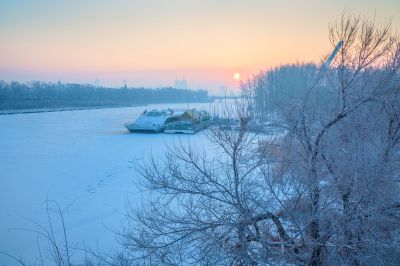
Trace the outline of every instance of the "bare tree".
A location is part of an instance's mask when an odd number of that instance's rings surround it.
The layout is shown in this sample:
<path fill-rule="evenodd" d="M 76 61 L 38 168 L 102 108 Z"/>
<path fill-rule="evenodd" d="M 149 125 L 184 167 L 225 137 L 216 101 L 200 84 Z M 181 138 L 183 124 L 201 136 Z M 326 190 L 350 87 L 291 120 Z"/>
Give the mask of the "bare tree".
<path fill-rule="evenodd" d="M 181 143 L 171 146 L 162 163 L 154 158 L 149 163 L 145 163 L 138 169 L 144 179 L 143 187 L 156 192 L 154 199 L 139 211 L 133 208 L 132 224 L 124 234 L 124 245 L 140 258 L 152 263 L 175 264 L 190 263 L 252 265 L 259 261 L 267 262 L 282 255 L 281 244 L 290 246 L 290 252 L 294 253 L 293 241 L 286 231 L 279 218 L 275 215 L 274 206 L 269 204 L 270 196 L 267 192 L 267 185 L 264 181 L 262 169 L 266 162 L 258 147 L 259 136 L 245 132 L 249 119 L 247 109 L 238 107 L 237 111 L 241 126 L 238 130 L 222 130 L 217 127 L 212 128 L 207 134 L 208 138 L 213 145 L 211 150 L 206 151 Z M 278 235 L 282 243 L 270 240 L 270 234 Z"/>
<path fill-rule="evenodd" d="M 152 191 L 152 199 L 140 208 L 132 207 L 128 214 L 132 223 L 123 234 L 123 243 L 141 263 L 178 264 L 192 263 L 244 265 L 290 263 L 298 265 L 389 265 L 399 264 L 400 218 L 399 156 L 400 132 L 400 40 L 392 34 L 390 23 L 381 25 L 374 21 L 345 14 L 330 29 L 330 39 L 334 47 L 341 40 L 343 44 L 329 71 L 319 71 L 316 65 L 297 70 L 301 65 L 289 66 L 259 75 L 243 85 L 244 103 L 268 109 L 259 111 L 239 105 L 236 116 L 241 122 L 238 130 L 211 129 L 207 135 L 214 148 L 205 151 L 194 146 L 180 143 L 169 148 L 163 160 L 153 158 L 139 167 L 145 189 Z M 248 133 L 247 128 L 252 115 L 271 112 L 280 112 L 287 129 L 285 133 L 271 137 Z M 279 108 L 271 110 L 270 99 L 257 99 L 272 96 L 280 100 Z M 289 100 L 294 95 L 296 100 Z"/>
<path fill-rule="evenodd" d="M 309 103 L 307 97 L 298 108 L 299 115 L 294 115 L 289 123 L 291 128 L 287 137 L 298 146 L 296 150 L 302 159 L 301 164 L 306 173 L 309 190 L 307 195 L 311 211 L 309 217 L 309 231 L 311 252 L 310 257 L 310 265 L 319 265 L 326 262 L 329 254 L 347 264 L 383 263 L 384 254 L 377 251 L 378 239 L 373 239 L 372 235 L 383 237 L 378 230 L 380 219 L 398 218 L 398 209 L 391 207 L 390 215 L 386 206 L 397 206 L 399 189 L 394 177 L 398 174 L 393 167 L 388 167 L 398 152 L 398 109 L 393 106 L 398 106 L 400 54 L 399 40 L 391 34 L 390 24 L 379 25 L 373 21 L 345 14 L 330 30 L 330 40 L 334 46 L 338 41 L 344 41 L 332 69 L 323 79 L 328 79 L 331 85 L 331 94 L 323 109 Z M 391 233 L 400 229 L 395 222 Z M 335 222 L 325 223 L 330 217 Z M 316 93 L 317 87 L 308 93 Z M 386 110 L 386 114 L 382 115 L 382 110 Z"/>

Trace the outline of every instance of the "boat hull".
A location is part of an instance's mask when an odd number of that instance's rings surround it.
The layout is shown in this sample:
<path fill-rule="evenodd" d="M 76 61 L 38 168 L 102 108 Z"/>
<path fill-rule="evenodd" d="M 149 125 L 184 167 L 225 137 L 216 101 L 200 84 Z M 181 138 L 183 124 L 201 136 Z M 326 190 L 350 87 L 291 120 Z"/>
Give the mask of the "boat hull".
<path fill-rule="evenodd" d="M 165 128 L 164 133 L 169 134 L 192 134 L 196 133 L 196 131 L 187 129 L 166 129 Z"/>
<path fill-rule="evenodd" d="M 128 124 L 124 126 L 130 131 L 128 132 L 135 133 L 145 132 L 154 133 L 160 133 L 164 131 L 164 126 L 143 125 L 136 125 Z"/>

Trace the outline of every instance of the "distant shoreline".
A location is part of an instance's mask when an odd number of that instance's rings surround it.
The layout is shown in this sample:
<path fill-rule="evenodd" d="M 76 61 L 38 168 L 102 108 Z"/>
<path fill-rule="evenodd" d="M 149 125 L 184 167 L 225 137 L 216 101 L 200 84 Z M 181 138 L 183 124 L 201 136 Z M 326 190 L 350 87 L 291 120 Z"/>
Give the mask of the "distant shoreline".
<path fill-rule="evenodd" d="M 53 112 L 74 111 L 81 110 L 102 109 L 117 108 L 130 107 L 134 107 L 145 106 L 148 104 L 139 104 L 141 105 L 121 106 L 106 106 L 86 107 L 75 107 L 55 108 L 34 109 L 6 110 L 0 110 L 0 115 L 25 114 L 34 113 Z"/>
<path fill-rule="evenodd" d="M 25 114 L 35 113 L 54 112 L 74 111 L 83 110 L 102 109 L 119 108 L 123 108 L 147 106 L 151 104 L 169 104 L 196 103 L 202 103 L 213 102 L 213 100 L 209 101 L 203 101 L 181 102 L 167 102 L 153 103 L 139 104 L 129 105 L 107 106 L 103 106 L 81 107 L 71 107 L 49 108 L 45 108 L 39 109 L 41 108 L 33 109 L 24 109 L 4 110 L 0 110 L 0 116 L 3 115 Z"/>

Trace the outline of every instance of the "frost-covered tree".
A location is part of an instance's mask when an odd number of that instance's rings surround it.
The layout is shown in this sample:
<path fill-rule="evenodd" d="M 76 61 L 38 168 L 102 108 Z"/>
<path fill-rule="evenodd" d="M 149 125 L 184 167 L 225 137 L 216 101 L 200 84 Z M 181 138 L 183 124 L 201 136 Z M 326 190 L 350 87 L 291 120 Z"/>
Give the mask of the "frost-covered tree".
<path fill-rule="evenodd" d="M 118 106 L 126 106 L 138 104 L 169 102 L 195 102 L 208 101 L 209 97 L 207 91 L 203 90 L 186 90 L 167 87 L 167 88 L 152 89 L 146 88 L 129 88 L 125 87 L 119 88 L 110 88 L 94 86 L 89 84 L 51 83 L 37 81 L 33 81 L 28 83 L 12 82 L 8 83 L 0 80 L 0 110 L 34 109 L 39 108 L 91 107 Z"/>
<path fill-rule="evenodd" d="M 206 151 L 194 146 L 181 143 L 170 148 L 162 162 L 154 159 L 139 168 L 145 189 L 156 191 L 155 198 L 132 216 L 132 226 L 128 228 L 123 237 L 125 247 L 129 248 L 135 255 L 150 263 L 175 265 L 191 263 L 210 264 L 228 264 L 249 265 L 259 261 L 269 260 L 269 256 L 281 256 L 280 246 L 275 243 L 266 241 L 264 227 L 268 224 L 272 231 L 276 232 L 287 241 L 292 242 L 279 220 L 268 203 L 267 187 L 261 171 L 265 161 L 258 148 L 258 135 L 248 134 L 245 129 L 249 120 L 246 109 L 240 109 L 240 129 L 236 131 L 212 128 L 207 135 L 214 149 Z M 270 251 L 264 245 L 274 247 Z"/>
<path fill-rule="evenodd" d="M 319 72 L 317 82 L 307 89 L 301 101 L 288 106 L 288 110 L 282 112 L 289 129 L 288 133 L 280 144 L 283 150 L 278 157 L 282 163 L 278 164 L 282 181 L 296 177 L 298 182 L 306 186 L 307 190 L 302 194 L 294 193 L 289 201 L 301 203 L 301 208 L 305 208 L 302 214 L 292 216 L 292 224 L 299 224 L 304 234 L 300 239 L 304 245 L 301 249 L 308 254 L 308 260 L 311 265 L 330 264 L 377 265 L 375 264 L 395 265 L 399 263 L 399 202 L 398 162 L 400 133 L 399 114 L 399 103 L 400 83 L 399 78 L 400 56 L 400 40 L 391 34 L 390 24 L 379 25 L 373 20 L 361 20 L 350 15 L 344 15 L 330 30 L 330 40 L 334 46 L 341 40 L 343 44 L 328 74 Z"/>
<path fill-rule="evenodd" d="M 311 87 L 317 78 L 318 72 L 318 67 L 313 63 L 303 64 L 298 63 L 296 64 L 289 64 L 273 68 L 267 71 L 263 71 L 253 76 L 253 78 L 246 81 L 241 84 L 242 95 L 249 100 L 249 104 L 252 106 L 255 116 L 265 119 L 273 117 L 275 113 L 280 113 L 287 110 L 287 107 L 297 103 L 305 97 L 307 89 Z M 322 87 L 322 82 L 317 86 Z"/>
<path fill-rule="evenodd" d="M 123 235 L 124 244 L 136 258 L 143 258 L 145 263 L 175 264 L 198 263 L 204 264 L 267 265 L 287 264 L 302 265 L 398 265 L 400 261 L 400 198 L 399 167 L 400 149 L 400 41 L 392 32 L 389 24 L 379 24 L 374 21 L 346 14 L 330 27 L 330 39 L 334 48 L 340 40 L 343 44 L 328 71 L 316 65 L 300 65 L 286 66 L 261 74 L 244 84 L 243 91 L 248 108 L 239 108 L 240 127 L 239 131 L 212 129 L 208 137 L 215 146 L 215 150 L 204 152 L 191 146 L 179 145 L 173 147 L 167 152 L 164 162 L 154 159 L 140 168 L 145 188 L 154 191 L 154 197 L 139 210 L 135 209 L 131 214 L 132 224 Z M 271 112 L 278 113 L 286 128 L 285 133 L 269 137 L 246 132 L 247 124 L 253 115 L 267 117 Z"/>

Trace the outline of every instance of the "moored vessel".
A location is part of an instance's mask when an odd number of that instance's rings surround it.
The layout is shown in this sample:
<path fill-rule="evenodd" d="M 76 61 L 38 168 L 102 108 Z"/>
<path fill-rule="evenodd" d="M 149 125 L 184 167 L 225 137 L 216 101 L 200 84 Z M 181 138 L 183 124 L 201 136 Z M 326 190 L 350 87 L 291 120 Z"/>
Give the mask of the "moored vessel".
<path fill-rule="evenodd" d="M 211 123 L 211 119 L 210 115 L 207 111 L 203 110 L 190 109 L 188 110 L 176 111 L 173 115 L 166 120 L 165 125 L 164 133 L 171 134 L 193 134 L 203 129 L 208 127 Z"/>
<path fill-rule="evenodd" d="M 165 110 L 158 110 L 154 109 L 149 111 L 146 110 L 132 123 L 125 124 L 125 126 L 131 133 L 136 132 L 152 132 L 156 133 L 163 132 L 165 127 L 165 123 L 167 119 L 173 116 L 173 110 L 169 109 Z"/>

